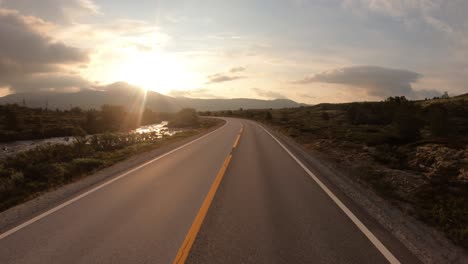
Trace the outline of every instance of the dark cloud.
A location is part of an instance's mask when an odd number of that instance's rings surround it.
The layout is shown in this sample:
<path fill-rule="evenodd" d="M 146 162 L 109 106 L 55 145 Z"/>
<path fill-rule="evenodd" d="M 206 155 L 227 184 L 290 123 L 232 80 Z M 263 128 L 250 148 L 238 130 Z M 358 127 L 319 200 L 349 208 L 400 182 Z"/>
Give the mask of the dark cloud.
<path fill-rule="evenodd" d="M 418 81 L 423 76 L 418 73 L 407 70 L 386 68 L 375 66 L 356 66 L 352 67 L 347 67 L 321 73 L 292 82 L 298 84 L 306 84 L 318 82 L 325 83 L 340 84 L 365 89 L 369 95 L 384 98 L 391 96 L 403 95 L 412 98 L 420 98 L 432 94 L 438 94 L 438 92 L 429 90 L 419 91 L 413 89 L 412 84 Z"/>
<path fill-rule="evenodd" d="M 58 23 L 70 23 L 79 17 L 96 14 L 99 14 L 99 7 L 91 0 L 20 0 L 0 0 L 0 7 L 8 8 L 17 10 L 23 14 L 31 16 L 39 17 Z"/>
<path fill-rule="evenodd" d="M 208 80 L 207 84 L 218 83 L 223 82 L 232 81 L 240 79 L 245 78 L 245 76 L 240 76 L 227 74 L 219 73 L 217 74 L 216 74 L 208 76 Z"/>
<path fill-rule="evenodd" d="M 63 43 L 57 42 L 43 33 L 36 27 L 42 20 L 25 17 L 14 11 L 0 9 L 0 42 L 0 58 L 7 59 L 21 63 L 36 64 L 45 64 L 82 62 L 87 60 L 87 54 L 83 52 L 79 49 L 67 46 Z"/>
<path fill-rule="evenodd" d="M 245 71 L 247 69 L 244 67 L 235 67 L 230 69 L 230 73 L 234 73 L 241 72 Z"/>
<path fill-rule="evenodd" d="M 278 92 L 257 88 L 252 88 L 252 90 L 256 92 L 259 96 L 268 98 L 273 99 L 286 99 L 286 96 Z"/>
<path fill-rule="evenodd" d="M 91 87 L 91 83 L 78 75 L 57 73 L 50 73 L 48 74 L 34 74 L 22 76 L 22 78 L 18 78 L 11 81 L 9 84 L 15 92 L 30 91 L 44 91 L 48 90 L 59 91 L 69 91 L 72 89 L 85 89 Z"/>
<path fill-rule="evenodd" d="M 47 22 L 35 17 L 21 15 L 16 11 L 0 9 L 0 86 L 8 86 L 13 91 L 17 92 L 19 91 L 50 88 L 57 89 L 61 86 L 65 88 L 85 83 L 83 79 L 77 75 L 69 74 L 69 70 L 65 69 L 66 66 L 82 64 L 88 62 L 88 54 L 81 50 L 56 41 L 42 31 L 42 28 L 46 26 Z M 50 87 L 47 84 L 49 81 Z"/>

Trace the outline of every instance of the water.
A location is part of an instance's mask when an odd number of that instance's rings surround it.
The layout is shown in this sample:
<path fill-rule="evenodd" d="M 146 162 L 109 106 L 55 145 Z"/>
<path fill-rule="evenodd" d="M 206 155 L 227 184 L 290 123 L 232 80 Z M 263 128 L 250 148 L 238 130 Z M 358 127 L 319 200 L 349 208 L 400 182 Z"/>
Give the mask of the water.
<path fill-rule="evenodd" d="M 142 126 L 131 132 L 141 134 L 155 132 L 158 134 L 158 138 L 160 138 L 164 136 L 171 136 L 181 131 L 182 130 L 170 129 L 167 127 L 168 123 L 168 121 L 162 121 L 161 123 L 152 125 Z"/>
<path fill-rule="evenodd" d="M 28 140 L 0 143 L 0 157 L 12 155 L 24 151 L 36 148 L 38 146 L 46 144 L 71 144 L 75 141 L 74 137 L 56 137 L 52 138 L 36 140 Z M 183 130 L 171 129 L 167 128 L 168 122 L 163 120 L 161 123 L 157 124 L 142 126 L 130 132 L 131 133 L 137 133 L 141 134 L 153 132 L 156 132 L 158 138 L 162 138 L 164 136 L 171 136 L 182 131 Z"/>

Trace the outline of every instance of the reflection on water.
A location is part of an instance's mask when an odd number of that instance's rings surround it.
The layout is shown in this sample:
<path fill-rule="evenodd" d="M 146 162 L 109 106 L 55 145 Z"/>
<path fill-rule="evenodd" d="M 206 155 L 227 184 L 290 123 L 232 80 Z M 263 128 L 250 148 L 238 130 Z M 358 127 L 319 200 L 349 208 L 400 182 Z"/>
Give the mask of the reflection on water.
<path fill-rule="evenodd" d="M 152 125 L 142 126 L 132 132 L 141 134 L 148 133 L 157 133 L 159 139 L 160 138 L 164 136 L 171 136 L 181 131 L 179 130 L 170 129 L 166 126 L 168 125 L 168 121 L 162 121 L 161 123 Z"/>
<path fill-rule="evenodd" d="M 23 151 L 29 150 L 41 145 L 48 144 L 71 144 L 76 140 L 72 137 L 56 137 L 52 138 L 37 140 L 29 140 L 17 141 L 5 143 L 0 143 L 0 157 L 12 155 L 17 153 Z M 167 128 L 168 122 L 164 121 L 158 124 L 142 126 L 130 132 L 131 133 L 137 133 L 141 134 L 148 133 L 156 133 L 158 139 L 164 136 L 171 136 L 182 131 L 182 130 L 171 129 Z"/>

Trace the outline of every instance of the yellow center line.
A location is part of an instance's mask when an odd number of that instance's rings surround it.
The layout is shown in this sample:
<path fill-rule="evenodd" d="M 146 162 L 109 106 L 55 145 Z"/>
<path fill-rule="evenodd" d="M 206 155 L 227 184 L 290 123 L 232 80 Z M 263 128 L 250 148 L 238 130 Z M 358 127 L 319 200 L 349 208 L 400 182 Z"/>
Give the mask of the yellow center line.
<path fill-rule="evenodd" d="M 202 205 L 192 225 L 187 234 L 185 239 L 176 256 L 172 264 L 178 264 L 185 263 L 190 251 L 192 246 L 199 231 L 210 206 L 212 202 L 216 192 L 220 184 L 229 164 L 233 154 L 229 154 L 225 160 L 214 181 L 207 195 L 204 200 Z"/>
<path fill-rule="evenodd" d="M 243 133 L 244 125 L 242 125 L 237 137 L 234 143 L 233 148 L 234 149 L 236 148 L 238 144 L 242 133 Z"/>
<path fill-rule="evenodd" d="M 201 207 L 194 220 L 173 262 L 173 264 L 180 264 L 184 263 L 187 259 L 196 237 L 207 214 L 209 208 L 213 200 L 217 190 L 230 163 L 232 156 L 231 152 L 226 158 L 215 179 L 211 186 L 209 191 L 203 202 Z M 242 125 L 241 129 L 239 133 L 233 146 L 233 149 L 236 148 L 242 134 L 244 126 Z"/>
<path fill-rule="evenodd" d="M 238 134 L 238 135 L 235 142 L 233 146 L 233 149 L 237 147 L 239 141 L 241 136 L 241 134 Z"/>

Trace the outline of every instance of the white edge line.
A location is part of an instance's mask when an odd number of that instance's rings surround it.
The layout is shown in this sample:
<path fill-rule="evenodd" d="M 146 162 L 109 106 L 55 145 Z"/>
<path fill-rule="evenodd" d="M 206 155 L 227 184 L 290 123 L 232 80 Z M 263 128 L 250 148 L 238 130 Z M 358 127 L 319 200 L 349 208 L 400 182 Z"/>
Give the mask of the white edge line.
<path fill-rule="evenodd" d="M 391 264 L 399 264 L 400 262 L 380 241 L 345 205 L 334 195 L 330 189 L 317 178 L 315 174 L 310 171 L 305 165 L 284 146 L 281 142 L 264 127 L 260 125 L 289 155 L 293 158 L 322 189 L 337 205 L 349 218 L 360 230 Z"/>
<path fill-rule="evenodd" d="M 193 140 L 187 143 L 172 150 L 157 157 L 134 168 L 127 171 L 118 176 L 111 179 L 105 182 L 100 185 L 93 188 L 49 210 L 21 224 L 1 234 L 0 235 L 0 240 L 5 238 L 43 218 L 71 204 L 96 191 L 114 182 L 119 180 L 133 172 L 134 172 L 156 161 L 177 151 L 210 135 L 218 131 L 226 126 L 227 120 L 226 123 L 221 127 L 207 134 Z"/>

